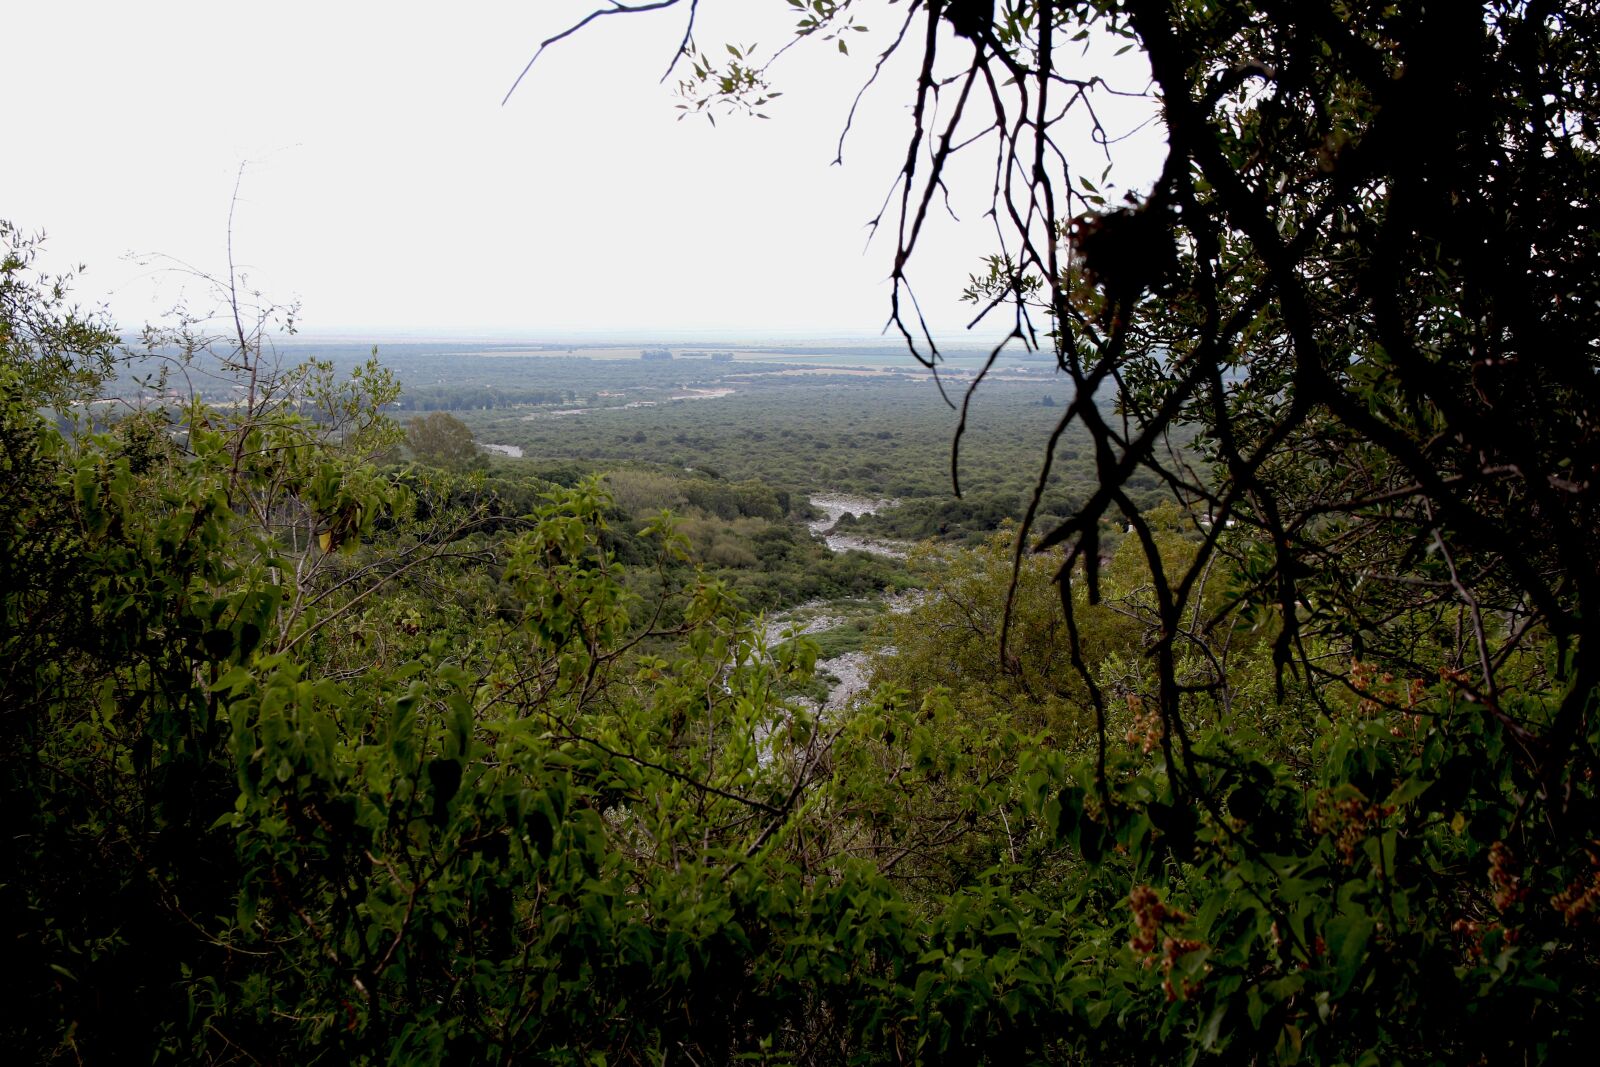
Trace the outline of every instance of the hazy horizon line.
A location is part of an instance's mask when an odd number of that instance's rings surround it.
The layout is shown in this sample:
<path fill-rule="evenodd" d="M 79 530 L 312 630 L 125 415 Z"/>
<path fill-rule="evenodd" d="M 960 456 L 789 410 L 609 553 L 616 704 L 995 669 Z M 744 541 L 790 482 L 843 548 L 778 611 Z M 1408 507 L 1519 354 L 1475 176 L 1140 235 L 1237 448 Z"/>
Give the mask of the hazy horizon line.
<path fill-rule="evenodd" d="M 326 344 L 398 343 L 415 344 L 445 343 L 499 345 L 579 345 L 598 348 L 606 345 L 735 346 L 758 347 L 808 345 L 839 345 L 905 348 L 904 339 L 897 335 L 845 329 L 781 330 L 699 330 L 667 329 L 648 331 L 633 329 L 607 330 L 526 330 L 376 327 L 340 327 L 269 334 L 271 343 L 282 346 Z M 941 349 L 993 348 L 993 342 L 977 338 L 959 338 L 939 341 Z M 137 335 L 122 330 L 125 344 L 135 340 Z"/>

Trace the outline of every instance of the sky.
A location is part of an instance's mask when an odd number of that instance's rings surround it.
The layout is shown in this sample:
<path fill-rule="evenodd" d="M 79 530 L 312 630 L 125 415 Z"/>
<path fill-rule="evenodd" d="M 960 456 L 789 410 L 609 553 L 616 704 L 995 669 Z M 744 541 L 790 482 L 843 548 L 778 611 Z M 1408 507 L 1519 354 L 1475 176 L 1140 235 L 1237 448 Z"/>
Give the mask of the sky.
<path fill-rule="evenodd" d="M 159 319 L 174 305 L 205 306 L 210 294 L 201 276 L 227 273 L 230 211 L 234 262 L 275 303 L 298 302 L 304 335 L 391 338 L 872 337 L 887 317 L 893 233 L 867 233 L 905 155 L 915 56 L 890 63 L 865 97 L 839 167 L 831 164 L 851 101 L 905 5 L 860 4 L 869 32 L 850 35 L 851 55 L 818 41 L 801 42 L 774 65 L 771 117 L 679 118 L 673 78 L 660 82 L 685 23 L 680 11 L 604 18 L 544 53 L 506 104 L 501 100 L 542 40 L 594 8 L 593 0 L 472 0 L 466 3 L 130 0 L 9 2 L 6 9 L 8 106 L 0 183 L 0 217 L 46 237 L 44 263 L 56 269 L 84 264 L 74 292 L 83 303 L 104 305 L 125 330 Z M 996 329 L 961 332 L 970 312 L 956 297 L 994 241 L 985 220 L 989 178 L 975 156 L 950 184 L 957 222 L 940 215 L 914 268 L 918 299 L 944 341 L 988 341 Z M 793 19 L 784 0 L 702 0 L 696 39 L 707 50 L 731 41 L 771 51 L 786 40 Z M 1147 128 L 1119 151 L 1129 186 L 1157 168 L 1159 128 Z M 1143 87 L 1135 55 L 1117 60 L 1124 85 Z M 1112 119 L 1125 130 L 1149 117 L 1137 102 Z"/>

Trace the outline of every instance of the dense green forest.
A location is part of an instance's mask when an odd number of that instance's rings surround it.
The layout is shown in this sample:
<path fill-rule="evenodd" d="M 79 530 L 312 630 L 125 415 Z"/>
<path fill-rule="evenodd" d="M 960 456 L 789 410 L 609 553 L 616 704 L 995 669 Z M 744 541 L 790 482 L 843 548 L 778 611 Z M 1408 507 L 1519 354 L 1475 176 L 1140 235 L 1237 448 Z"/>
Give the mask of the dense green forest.
<path fill-rule="evenodd" d="M 1600 15 L 1590 3 L 960 2 L 794 2 L 800 39 L 840 40 L 857 16 L 907 19 L 896 45 L 917 57 L 892 283 L 903 366 L 847 352 L 638 359 L 538 345 L 519 355 L 446 348 L 395 360 L 281 344 L 268 313 L 153 331 L 130 353 L 113 325 L 72 305 L 72 279 L 41 273 L 36 239 L 4 223 L 0 281 L 0 915 L 7 950 L 0 1032 L 18 1062 L 733 1064 L 1574 1063 L 1599 1037 L 1600 766 L 1600 309 L 1593 205 Z M 967 293 L 1009 336 L 993 353 L 943 353 L 920 327 L 909 287 L 923 220 L 959 151 L 995 151 L 997 251 Z M 1068 63 L 1092 35 L 1143 54 L 1167 139 L 1165 166 L 1146 192 L 1114 205 L 1053 139 L 1105 87 Z M 686 36 L 683 92 L 689 112 L 762 107 L 768 73 L 740 47 L 711 59 Z M 825 492 L 899 500 L 842 528 L 903 543 L 904 557 L 830 548 L 808 527 Z M 814 677 L 820 656 L 863 655 L 869 688 L 840 705 Z M 799 637 L 758 613 L 829 622 Z"/>

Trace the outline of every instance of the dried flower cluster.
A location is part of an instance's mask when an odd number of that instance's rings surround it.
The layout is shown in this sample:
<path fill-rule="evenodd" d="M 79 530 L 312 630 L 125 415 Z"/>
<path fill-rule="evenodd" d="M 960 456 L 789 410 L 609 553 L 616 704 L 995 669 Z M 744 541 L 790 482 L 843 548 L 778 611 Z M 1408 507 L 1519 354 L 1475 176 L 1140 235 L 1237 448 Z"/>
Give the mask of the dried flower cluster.
<path fill-rule="evenodd" d="M 1495 922 L 1480 922 L 1464 919 L 1458 919 L 1451 926 L 1452 933 L 1463 939 L 1465 943 L 1465 952 L 1468 960 L 1477 960 L 1483 957 L 1483 939 L 1488 934 L 1501 929 L 1500 924 Z"/>
<path fill-rule="evenodd" d="M 1188 916 L 1180 910 L 1167 906 L 1149 885 L 1141 885 L 1134 888 L 1128 897 L 1137 933 L 1129 944 L 1133 950 L 1148 957 L 1155 952 L 1162 925 L 1169 923 L 1180 923 L 1188 920 Z"/>
<path fill-rule="evenodd" d="M 1133 719 L 1124 737 L 1129 745 L 1139 747 L 1143 753 L 1148 755 L 1160 746 L 1162 734 L 1162 723 L 1159 715 L 1155 710 L 1147 708 L 1138 694 L 1129 694 L 1126 701 Z"/>
<path fill-rule="evenodd" d="M 1590 856 L 1591 870 L 1588 875 L 1574 880 L 1561 892 L 1551 897 L 1551 905 L 1563 915 L 1568 925 L 1576 925 L 1595 912 L 1597 904 L 1600 904 L 1600 855 L 1592 851 Z M 1595 847 L 1600 847 L 1600 842 L 1594 842 Z"/>
<path fill-rule="evenodd" d="M 1360 794 L 1336 801 L 1324 792 L 1310 812 L 1309 819 L 1313 830 L 1336 838 L 1336 848 L 1345 864 L 1350 865 L 1355 862 L 1358 849 L 1373 827 L 1395 811 L 1394 805 L 1370 804 Z"/>
<path fill-rule="evenodd" d="M 1489 880 L 1492 890 L 1492 900 L 1498 910 L 1504 912 L 1521 899 L 1526 893 L 1521 887 L 1513 856 L 1503 841 L 1495 841 L 1489 851 Z"/>
<path fill-rule="evenodd" d="M 1129 899 L 1137 932 L 1129 945 L 1134 951 L 1143 955 L 1143 963 L 1147 968 L 1157 960 L 1156 949 L 1159 938 L 1161 967 L 1164 976 L 1163 989 L 1169 1002 L 1192 994 L 1196 988 L 1196 982 L 1184 978 L 1178 987 L 1173 982 L 1173 967 L 1182 956 L 1206 947 L 1203 941 L 1161 934 L 1163 925 L 1186 922 L 1189 918 L 1184 912 L 1164 904 L 1151 886 L 1134 887 Z"/>

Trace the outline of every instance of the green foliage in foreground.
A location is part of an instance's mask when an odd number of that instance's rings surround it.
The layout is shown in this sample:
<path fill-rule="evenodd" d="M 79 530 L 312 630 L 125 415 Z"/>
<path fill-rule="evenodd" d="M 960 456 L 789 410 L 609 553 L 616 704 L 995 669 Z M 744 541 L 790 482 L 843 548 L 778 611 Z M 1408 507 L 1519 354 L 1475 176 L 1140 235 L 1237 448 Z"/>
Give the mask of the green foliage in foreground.
<path fill-rule="evenodd" d="M 681 623 L 646 646 L 620 565 L 604 548 L 607 502 L 594 483 L 550 493 L 497 555 L 522 609 L 464 632 L 397 578 L 358 600 L 348 578 L 390 558 L 421 507 L 290 415 L 234 434 L 194 412 L 182 448 L 133 449 L 127 434 L 65 442 L 20 403 L 9 382 L 0 431 L 4 475 L 4 801 L 5 1043 L 26 1061 L 345 1062 L 1165 1062 L 1213 1051 L 1235 1062 L 1453 1061 L 1476 1054 L 1563 1063 L 1593 1037 L 1595 864 L 1570 833 L 1516 822 L 1529 784 L 1505 751 L 1518 740 L 1445 678 L 1396 681 L 1358 672 L 1363 697 L 1319 710 L 1298 767 L 1254 753 L 1239 723 L 1270 706 L 1215 710 L 1190 739 L 1214 805 L 1175 796 L 1160 748 L 1134 702 L 1097 788 L 1094 752 L 1026 731 L 997 703 L 978 715 L 938 687 L 916 698 L 888 688 L 851 716 L 820 723 L 778 701 L 779 686 L 804 674 L 815 651 L 800 641 L 770 660 L 719 584 L 700 580 L 671 592 Z M 280 514 L 301 502 L 339 541 L 290 543 L 237 503 Z M 1546 716 L 1561 696 L 1535 684 L 1552 652 L 1527 652 L 1521 720 Z M 1571 782 L 1578 841 L 1597 835 L 1592 782 Z M 1109 653 L 1139 643 L 1138 626 L 1100 634 Z M 668 525 L 649 531 L 667 560 L 685 548 Z M 242 462 L 239 441 L 261 441 L 261 453 Z"/>

